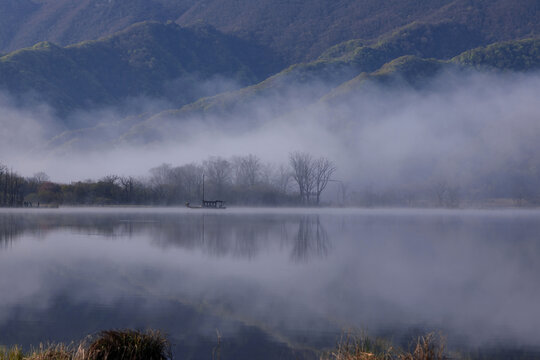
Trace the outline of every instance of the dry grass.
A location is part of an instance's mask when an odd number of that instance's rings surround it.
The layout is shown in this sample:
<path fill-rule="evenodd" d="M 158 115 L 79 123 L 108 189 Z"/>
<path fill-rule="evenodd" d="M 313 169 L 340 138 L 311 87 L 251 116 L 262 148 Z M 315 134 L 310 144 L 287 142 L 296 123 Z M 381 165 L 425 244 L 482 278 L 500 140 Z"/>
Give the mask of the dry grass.
<path fill-rule="evenodd" d="M 0 347 L 0 360 L 22 360 L 23 358 L 23 353 L 20 347 L 15 346 L 15 347 L 9 349 L 4 347 Z"/>
<path fill-rule="evenodd" d="M 170 345 L 165 336 L 157 331 L 110 330 L 99 333 L 78 344 L 65 345 L 61 344 L 42 345 L 24 355 L 19 346 L 8 349 L 0 347 L 0 360 L 166 360 L 172 358 Z M 442 336 L 432 333 L 425 336 L 418 338 L 410 351 L 396 349 L 383 340 L 372 340 L 364 335 L 347 334 L 339 341 L 336 349 L 322 356 L 320 360 L 445 360 L 449 359 L 445 354 L 445 342 Z M 221 338 L 218 332 L 218 345 L 212 353 L 212 359 L 219 359 L 219 351 Z"/>
<path fill-rule="evenodd" d="M 67 346 L 63 344 L 51 345 L 46 345 L 40 344 L 39 348 L 32 350 L 30 354 L 24 357 L 24 359 L 31 360 L 72 360 L 73 356 L 72 350 Z"/>
<path fill-rule="evenodd" d="M 107 331 L 101 332 L 97 339 L 90 344 L 86 355 L 85 360 L 159 360 L 165 360 L 171 358 L 169 343 L 163 335 L 157 331 L 148 331 L 144 333 L 131 330 L 118 331 L 116 330 Z"/>
<path fill-rule="evenodd" d="M 442 336 L 431 333 L 418 339 L 412 351 L 406 351 L 394 348 L 387 343 L 379 340 L 373 341 L 364 336 L 357 336 L 349 334 L 338 343 L 335 350 L 321 357 L 321 360 L 445 360 L 449 359 L 445 354 L 445 342 Z"/>
<path fill-rule="evenodd" d="M 18 347 L 14 347 L 10 349 L 0 348 L 0 360 L 166 360 L 172 358 L 169 344 L 164 335 L 157 331 L 149 331 L 143 332 L 131 330 L 111 330 L 102 332 L 77 345 L 52 344 L 46 345 L 41 344 L 38 348 L 32 350 L 27 354 L 23 354 L 22 350 Z"/>
<path fill-rule="evenodd" d="M 445 360 L 449 358 L 445 354 L 445 342 L 442 336 L 431 333 L 427 335 L 419 338 L 415 347 L 412 353 L 404 353 L 400 355 L 399 360 Z"/>

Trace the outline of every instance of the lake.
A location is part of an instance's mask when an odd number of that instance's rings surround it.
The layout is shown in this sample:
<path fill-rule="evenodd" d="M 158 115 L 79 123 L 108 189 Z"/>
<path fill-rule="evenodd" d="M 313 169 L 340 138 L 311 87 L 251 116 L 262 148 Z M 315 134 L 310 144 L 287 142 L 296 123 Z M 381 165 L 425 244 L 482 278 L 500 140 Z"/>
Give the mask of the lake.
<path fill-rule="evenodd" d="M 540 359 L 540 211 L 532 210 L 255 209 L 195 210 L 176 208 L 65 208 L 25 210 L 0 209 L 0 344 L 30 346 L 49 341 L 79 341 L 89 334 L 112 328 L 159 329 L 165 332 L 173 345 L 173 352 L 178 359 L 211 359 L 220 335 L 220 359 L 316 359 L 318 350 L 332 348 L 343 333 L 350 330 L 364 331 L 373 337 L 385 337 L 406 347 L 417 335 L 436 330 L 445 334 L 450 349 L 482 356 L 504 354 L 503 358 Z"/>

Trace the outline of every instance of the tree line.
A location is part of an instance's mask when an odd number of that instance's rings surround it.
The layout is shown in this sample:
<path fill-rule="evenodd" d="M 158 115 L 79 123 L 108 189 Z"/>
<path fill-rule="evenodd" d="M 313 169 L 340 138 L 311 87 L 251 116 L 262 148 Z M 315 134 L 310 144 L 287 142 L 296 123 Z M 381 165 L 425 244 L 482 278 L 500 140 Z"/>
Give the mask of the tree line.
<path fill-rule="evenodd" d="M 37 173 L 30 177 L 21 176 L 7 166 L 0 164 L 0 207 L 18 207 L 44 205 L 182 205 L 188 202 L 196 204 L 202 200 L 204 178 L 205 200 L 222 200 L 231 205 L 294 206 L 317 206 L 323 203 L 323 193 L 327 204 L 344 206 L 425 207 L 444 207 L 449 208 L 487 206 L 538 206 L 540 202 L 540 174 L 537 167 L 505 167 L 503 171 L 478 178 L 470 182 L 462 182 L 449 176 L 432 175 L 409 181 L 395 182 L 389 185 L 379 184 L 360 185 L 362 178 L 353 184 L 335 177 L 336 165 L 326 157 L 317 157 L 305 152 L 289 153 L 288 162 L 280 164 L 265 163 L 255 155 L 236 156 L 229 158 L 214 156 L 203 161 L 176 166 L 165 164 L 152 168 L 145 177 L 124 176 L 112 174 L 96 180 L 75 181 L 67 184 L 54 182 L 44 173 Z M 329 192 L 329 183 L 334 183 Z"/>
<path fill-rule="evenodd" d="M 23 203 L 24 199 L 24 193 L 25 179 L 14 172 L 5 165 L 0 164 L 0 206 L 9 207 L 17 206 Z"/>
<path fill-rule="evenodd" d="M 325 157 L 316 158 L 307 152 L 295 152 L 290 154 L 288 163 L 276 165 L 264 162 L 253 154 L 228 158 L 213 156 L 199 163 L 191 163 L 178 166 L 163 164 L 151 169 L 147 177 L 108 175 L 98 180 L 77 181 L 66 184 L 52 182 L 47 174 L 41 172 L 25 178 L 0 165 L 0 206 L 17 207 L 51 204 L 62 205 L 179 205 L 189 202 L 196 203 L 203 198 L 203 179 L 206 199 L 226 201 L 231 204 L 246 205 L 320 205 L 322 195 L 336 170 L 334 163 Z"/>

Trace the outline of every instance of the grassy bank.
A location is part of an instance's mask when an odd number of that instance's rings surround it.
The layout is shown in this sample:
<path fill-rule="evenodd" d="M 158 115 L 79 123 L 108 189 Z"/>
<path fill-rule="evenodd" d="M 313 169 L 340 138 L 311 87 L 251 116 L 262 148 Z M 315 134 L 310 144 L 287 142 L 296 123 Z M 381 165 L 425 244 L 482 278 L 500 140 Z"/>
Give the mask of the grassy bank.
<path fill-rule="evenodd" d="M 172 358 L 169 342 L 164 335 L 157 331 L 148 331 L 144 332 L 129 330 L 109 330 L 90 337 L 77 344 L 74 343 L 69 345 L 61 344 L 40 345 L 39 347 L 24 353 L 21 348 L 16 346 L 11 348 L 0 348 L 0 360 L 120 360 L 164 360 Z"/>
<path fill-rule="evenodd" d="M 42 345 L 25 353 L 18 345 L 11 348 L 0 348 L 0 360 L 163 360 L 172 359 L 171 347 L 166 337 L 157 331 L 110 330 L 91 336 L 77 344 L 73 343 L 69 345 L 59 344 Z M 430 334 L 418 339 L 413 351 L 409 352 L 393 348 L 390 344 L 381 340 L 372 341 L 368 337 L 349 335 L 340 340 L 334 349 L 324 353 L 320 356 L 320 360 L 438 360 L 449 359 L 444 354 L 444 342 L 441 337 Z M 216 359 L 215 352 L 209 351 L 209 357 Z"/>
<path fill-rule="evenodd" d="M 172 359 L 171 347 L 166 337 L 158 331 L 109 330 L 90 336 L 78 343 L 67 344 L 54 344 L 42 345 L 25 352 L 18 345 L 10 348 L 0 347 L 0 360 L 165 360 Z M 446 350 L 444 338 L 438 334 L 432 333 L 416 338 L 407 349 L 402 349 L 383 339 L 374 340 L 365 336 L 352 334 L 344 335 L 333 349 L 322 352 L 315 357 L 320 360 L 420 360 L 477 359 L 532 359 L 533 357 L 518 353 L 508 352 L 470 355 L 450 353 Z M 213 360 L 221 359 L 221 343 L 218 339 L 217 346 L 209 347 L 207 353 L 202 357 Z"/>

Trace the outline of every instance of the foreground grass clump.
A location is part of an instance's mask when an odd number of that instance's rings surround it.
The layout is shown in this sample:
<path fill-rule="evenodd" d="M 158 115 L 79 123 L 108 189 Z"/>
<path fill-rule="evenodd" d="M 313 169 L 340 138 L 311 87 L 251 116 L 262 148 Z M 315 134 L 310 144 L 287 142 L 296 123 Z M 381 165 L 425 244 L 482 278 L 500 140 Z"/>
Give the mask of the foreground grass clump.
<path fill-rule="evenodd" d="M 101 332 L 99 337 L 90 344 L 85 360 L 105 360 L 109 359 L 128 360 L 165 360 L 171 358 L 170 347 L 166 338 L 157 331 L 150 331 L 143 333 L 131 330 L 120 331 L 113 330 Z"/>
<path fill-rule="evenodd" d="M 393 348 L 385 342 L 380 340 L 373 341 L 364 336 L 347 335 L 347 337 L 339 342 L 335 350 L 323 356 L 320 360 L 446 360 L 450 358 L 445 355 L 445 343 L 443 338 L 432 333 L 418 339 L 412 350 L 408 351 Z"/>
<path fill-rule="evenodd" d="M 23 359 L 23 355 L 22 351 L 19 347 L 15 346 L 14 348 L 8 349 L 4 347 L 0 347 L 0 360 L 21 360 Z"/>
<path fill-rule="evenodd" d="M 73 351 L 70 347 L 63 344 L 44 346 L 42 343 L 39 348 L 31 351 L 31 353 L 23 358 L 29 360 L 69 360 L 77 358 L 82 360 L 83 358 L 77 357 L 79 353 L 77 351 Z M 80 351 L 80 348 L 76 349 Z"/>
<path fill-rule="evenodd" d="M 19 347 L 14 347 L 10 349 L 0 348 L 0 360 L 166 360 L 172 358 L 169 343 L 164 335 L 157 331 L 149 331 L 143 332 L 131 330 L 111 330 L 102 332 L 94 336 L 90 337 L 88 341 L 84 341 L 77 345 L 68 345 L 61 344 L 44 346 L 44 344 L 26 354 L 25 355 Z"/>

